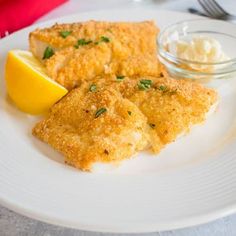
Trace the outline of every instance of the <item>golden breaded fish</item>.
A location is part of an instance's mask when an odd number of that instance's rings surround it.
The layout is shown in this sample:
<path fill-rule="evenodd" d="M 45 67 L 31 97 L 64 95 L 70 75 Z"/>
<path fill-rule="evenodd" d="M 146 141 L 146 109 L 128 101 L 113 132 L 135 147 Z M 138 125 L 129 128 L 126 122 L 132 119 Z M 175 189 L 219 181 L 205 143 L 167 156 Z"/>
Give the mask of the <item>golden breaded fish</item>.
<path fill-rule="evenodd" d="M 145 149 L 149 142 L 147 122 L 146 118 L 132 102 L 122 97 L 120 93 L 111 88 L 100 89 L 97 91 L 86 83 L 79 88 L 72 90 L 69 94 L 56 104 L 52 108 L 48 117 L 36 125 L 33 130 L 33 134 L 40 139 L 49 144 L 64 155 L 66 163 L 83 170 L 93 170 L 93 165 L 99 163 L 118 163 L 123 160 L 129 158 L 138 151 Z"/>
<path fill-rule="evenodd" d="M 200 123 L 204 121 L 207 113 L 217 100 L 217 94 L 215 90 L 206 88 L 200 84 L 187 80 L 176 80 L 176 79 L 160 77 L 161 78 L 147 77 L 140 77 L 131 79 L 127 77 L 120 77 L 112 76 L 114 77 L 98 78 L 90 83 L 96 85 L 98 90 L 105 87 L 111 87 L 118 91 L 120 91 L 124 98 L 126 98 L 133 102 L 147 118 L 152 134 L 152 147 L 155 152 L 159 152 L 164 145 L 173 141 L 180 135 L 189 131 L 192 125 Z"/>
<path fill-rule="evenodd" d="M 31 33 L 29 38 L 30 44 L 30 49 L 34 55 L 44 62 L 49 76 L 56 81 L 70 90 L 79 85 L 80 81 L 89 80 L 99 75 L 110 74 L 120 74 L 128 76 L 159 76 L 161 72 L 160 65 L 157 56 L 156 38 L 159 30 L 152 21 L 148 21 L 136 23 L 131 23 L 123 22 L 117 23 L 105 22 L 90 21 L 81 23 L 55 25 L 46 29 L 38 29 Z"/>
<path fill-rule="evenodd" d="M 37 124 L 33 130 L 33 134 L 40 139 L 51 145 L 64 154 L 67 163 L 83 170 L 93 170 L 93 166 L 97 163 L 118 163 L 123 160 L 128 158 L 136 152 L 151 147 L 153 151 L 157 153 L 167 144 L 175 140 L 179 135 L 188 131 L 192 125 L 200 123 L 204 121 L 207 113 L 218 98 L 214 90 L 203 87 L 202 85 L 185 80 L 176 80 L 168 78 L 140 77 L 131 79 L 123 76 L 109 76 L 96 78 L 90 82 L 83 82 L 81 86 L 73 90 L 53 107 L 48 117 L 44 120 Z"/>

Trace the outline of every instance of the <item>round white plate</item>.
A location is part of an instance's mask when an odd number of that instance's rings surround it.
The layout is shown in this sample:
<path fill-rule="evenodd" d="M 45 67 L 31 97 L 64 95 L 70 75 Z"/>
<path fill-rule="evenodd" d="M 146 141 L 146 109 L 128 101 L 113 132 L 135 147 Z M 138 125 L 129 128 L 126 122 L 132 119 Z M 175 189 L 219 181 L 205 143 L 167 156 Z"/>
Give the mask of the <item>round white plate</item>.
<path fill-rule="evenodd" d="M 38 27 L 49 26 L 56 22 L 73 22 L 94 19 L 98 20 L 129 21 L 138 21 L 148 19 L 154 19 L 161 28 L 166 25 L 180 20 L 196 18 L 196 16 L 174 12 L 145 10 L 112 10 L 106 11 L 83 13 L 35 25 L 11 35 L 0 41 L 0 70 L 1 74 L 0 109 L 0 203 L 5 206 L 24 215 L 47 222 L 85 230 L 109 232 L 148 232 L 173 229 L 203 223 L 226 215 L 235 212 L 236 208 L 236 128 L 235 124 L 236 110 L 236 88 L 234 80 L 225 81 L 218 89 L 221 97 L 217 111 L 202 125 L 194 127 L 188 135 L 167 146 L 157 157 L 143 152 L 132 160 L 125 163 L 113 172 L 102 174 L 84 173 L 63 164 L 63 159 L 58 153 L 48 146 L 32 137 L 31 130 L 37 118 L 19 112 L 6 97 L 4 81 L 4 62 L 7 51 L 14 48 L 28 48 L 28 33 Z"/>

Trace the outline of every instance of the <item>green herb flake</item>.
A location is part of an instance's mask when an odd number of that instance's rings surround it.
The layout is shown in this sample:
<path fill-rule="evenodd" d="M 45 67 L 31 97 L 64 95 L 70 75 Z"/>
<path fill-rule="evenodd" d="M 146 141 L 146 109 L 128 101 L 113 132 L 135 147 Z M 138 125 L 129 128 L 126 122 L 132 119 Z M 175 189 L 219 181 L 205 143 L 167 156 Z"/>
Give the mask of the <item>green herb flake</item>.
<path fill-rule="evenodd" d="M 62 31 L 61 30 L 60 35 L 62 38 L 67 38 L 72 32 L 73 31 Z"/>
<path fill-rule="evenodd" d="M 105 36 L 101 36 L 100 42 L 101 41 L 102 42 L 106 42 L 106 43 L 110 42 L 110 39 L 109 38 Z"/>
<path fill-rule="evenodd" d="M 103 108 L 98 109 L 95 114 L 95 118 L 98 118 L 99 116 L 107 111 L 107 109 L 103 107 Z"/>
<path fill-rule="evenodd" d="M 151 85 L 152 84 L 152 80 L 145 79 L 141 79 L 143 80 L 140 80 L 140 83 Z"/>
<path fill-rule="evenodd" d="M 96 92 L 97 88 L 98 87 L 94 84 L 92 84 L 89 89 L 90 92 Z"/>
<path fill-rule="evenodd" d="M 124 79 L 125 77 L 126 76 L 118 75 L 117 74 L 116 78 L 119 82 L 120 81 Z"/>
<path fill-rule="evenodd" d="M 99 41 L 97 41 L 93 44 L 97 45 L 102 42 L 108 43 L 109 41 L 110 43 L 110 39 L 109 38 L 105 36 L 101 36 Z"/>
<path fill-rule="evenodd" d="M 159 88 L 159 90 L 164 91 L 168 90 L 167 89 L 167 87 L 163 85 L 162 84 Z"/>
<path fill-rule="evenodd" d="M 150 123 L 149 126 L 153 129 L 154 129 L 156 125 L 152 123 Z"/>
<path fill-rule="evenodd" d="M 48 46 L 48 48 L 47 46 L 44 52 L 43 59 L 47 59 L 54 55 L 54 52 L 52 48 Z"/>
<path fill-rule="evenodd" d="M 150 88 L 152 84 L 152 80 L 142 79 L 144 80 L 140 80 L 138 84 L 138 88 L 141 90 L 146 90 Z"/>
<path fill-rule="evenodd" d="M 82 46 L 87 45 L 93 42 L 91 41 L 93 40 L 78 39 L 80 40 L 78 40 L 76 45 L 74 45 L 75 48 L 79 48 L 79 46 Z"/>
<path fill-rule="evenodd" d="M 140 83 L 139 82 L 138 87 L 140 90 L 146 90 L 147 89 L 145 85 Z"/>
<path fill-rule="evenodd" d="M 131 111 L 127 111 L 127 112 L 131 117 L 132 112 Z"/>

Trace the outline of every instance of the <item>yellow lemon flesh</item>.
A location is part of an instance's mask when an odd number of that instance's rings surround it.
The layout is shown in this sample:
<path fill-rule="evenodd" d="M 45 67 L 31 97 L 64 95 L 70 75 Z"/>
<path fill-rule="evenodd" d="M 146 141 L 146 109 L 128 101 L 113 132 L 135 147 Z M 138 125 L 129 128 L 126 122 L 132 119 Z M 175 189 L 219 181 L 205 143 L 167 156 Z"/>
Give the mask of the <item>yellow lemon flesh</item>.
<path fill-rule="evenodd" d="M 31 52 L 27 51 L 19 50 L 13 50 L 8 52 L 5 70 L 5 77 L 7 86 L 7 90 L 10 97 L 19 109 L 25 112 L 32 114 L 39 114 L 44 113 L 56 102 L 68 92 L 66 88 L 65 88 L 48 77 L 45 70 L 44 66 L 33 56 Z"/>

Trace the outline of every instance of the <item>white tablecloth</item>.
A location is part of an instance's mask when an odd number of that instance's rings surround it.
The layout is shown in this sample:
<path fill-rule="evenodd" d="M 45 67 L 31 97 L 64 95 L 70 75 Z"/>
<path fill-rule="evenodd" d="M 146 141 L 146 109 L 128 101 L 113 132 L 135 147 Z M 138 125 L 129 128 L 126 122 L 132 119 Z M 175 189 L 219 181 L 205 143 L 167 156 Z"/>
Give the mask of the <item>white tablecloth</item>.
<path fill-rule="evenodd" d="M 135 8 L 143 7 L 144 8 L 176 10 L 186 12 L 188 7 L 193 7 L 201 10 L 196 0 L 171 0 L 167 1 L 163 0 L 144 0 L 140 2 L 131 0 L 70 0 L 70 1 L 61 6 L 39 19 L 38 22 L 48 20 L 70 14 L 87 11 L 103 9 L 109 9 L 113 8 L 117 9 L 130 7 Z M 51 225 L 27 218 L 8 210 L 4 207 L 0 207 L 0 236 L 107 236 L 111 234 L 93 233 L 65 228 Z M 158 232 L 150 234 L 141 234 L 139 235 L 154 236 L 212 236 L 210 235 L 219 236 L 236 236 L 236 215 L 232 215 L 204 225 L 179 230 L 163 232 Z M 236 12 L 236 0 L 221 0 L 221 1 L 229 12 Z M 114 236 L 119 234 L 112 234 Z"/>

